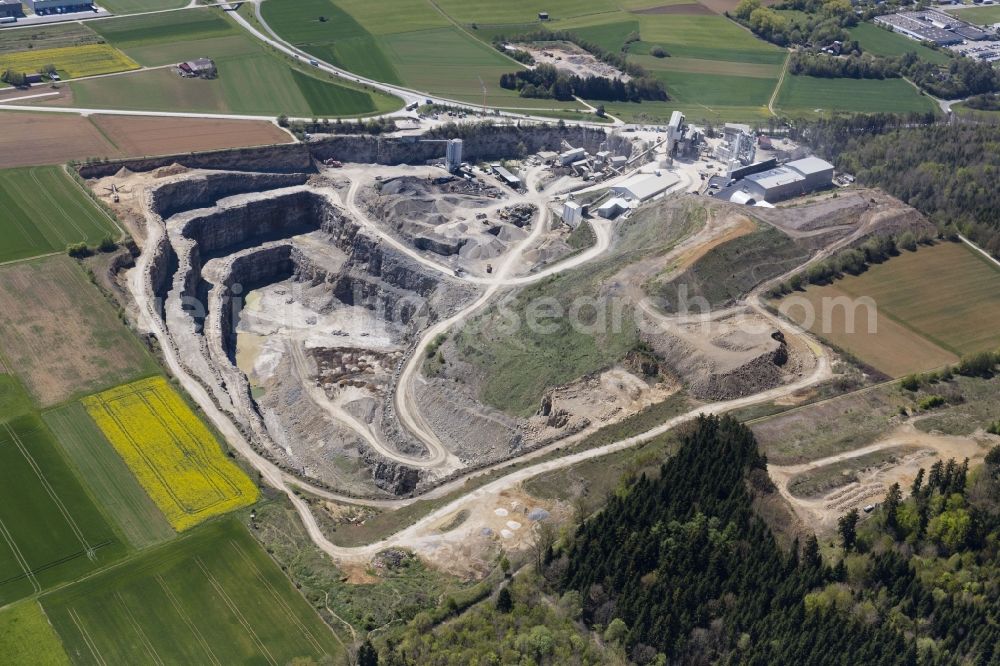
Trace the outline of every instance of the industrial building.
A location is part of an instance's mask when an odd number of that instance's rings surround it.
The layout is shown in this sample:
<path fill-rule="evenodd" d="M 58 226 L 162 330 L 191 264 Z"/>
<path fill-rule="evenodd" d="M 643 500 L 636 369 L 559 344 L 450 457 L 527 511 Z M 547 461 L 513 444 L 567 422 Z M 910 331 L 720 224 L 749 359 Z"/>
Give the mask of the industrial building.
<path fill-rule="evenodd" d="M 572 148 L 560 154 L 559 159 L 560 165 L 565 166 L 569 165 L 586 158 L 586 151 L 582 148 Z"/>
<path fill-rule="evenodd" d="M 763 202 L 772 203 L 829 187 L 833 181 L 834 166 L 814 155 L 762 171 L 757 171 L 744 175 L 734 183 L 716 193 L 714 197 L 738 203 L 753 205 Z"/>
<path fill-rule="evenodd" d="M 61 13 L 85 11 L 93 11 L 93 4 L 90 2 L 82 2 L 78 0 L 25 0 L 35 14 L 42 15 L 57 13 Z"/>
<path fill-rule="evenodd" d="M 629 208 L 629 203 L 623 199 L 619 198 L 612 198 L 604 203 L 598 208 L 597 213 L 600 217 L 608 219 L 613 219 L 619 215 L 620 213 Z"/>
<path fill-rule="evenodd" d="M 451 139 L 447 141 L 446 150 L 446 160 L 445 165 L 447 170 L 451 173 L 455 173 L 459 171 L 462 165 L 463 139 Z"/>
<path fill-rule="evenodd" d="M 654 173 L 652 174 L 635 174 L 620 184 L 612 187 L 612 192 L 618 197 L 636 203 L 644 202 L 663 193 L 679 180 L 673 175 L 662 175 Z"/>
<path fill-rule="evenodd" d="M 16 18 L 24 16 L 21 0 L 0 0 L 0 18 L 8 18 L 6 17 Z"/>
<path fill-rule="evenodd" d="M 902 12 L 876 17 L 873 22 L 917 41 L 931 42 L 939 46 L 949 46 L 961 43 L 966 40 L 977 41 L 986 39 L 988 35 L 983 31 L 957 18 L 936 10 L 929 10 Z"/>
<path fill-rule="evenodd" d="M 562 220 L 569 226 L 575 229 L 580 223 L 583 217 L 583 207 L 574 201 L 566 201 L 563 206 L 562 213 Z"/>
<path fill-rule="evenodd" d="M 500 164 L 493 164 L 491 167 L 494 174 L 510 187 L 516 190 L 522 188 L 522 182 L 520 178 L 512 173 Z"/>

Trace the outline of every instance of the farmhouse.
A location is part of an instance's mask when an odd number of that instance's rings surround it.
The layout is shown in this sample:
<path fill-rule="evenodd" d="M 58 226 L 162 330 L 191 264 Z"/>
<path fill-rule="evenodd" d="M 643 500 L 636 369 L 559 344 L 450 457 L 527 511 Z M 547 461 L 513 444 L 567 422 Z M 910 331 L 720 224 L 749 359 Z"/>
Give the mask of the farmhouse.
<path fill-rule="evenodd" d="M 0 0 L 0 18 L 13 17 L 15 18 L 24 16 L 21 0 Z"/>
<path fill-rule="evenodd" d="M 195 60 L 179 63 L 178 68 L 182 76 L 190 78 L 196 77 L 205 78 L 214 78 L 217 74 L 217 69 L 215 63 L 211 59 L 205 58 L 200 58 Z"/>

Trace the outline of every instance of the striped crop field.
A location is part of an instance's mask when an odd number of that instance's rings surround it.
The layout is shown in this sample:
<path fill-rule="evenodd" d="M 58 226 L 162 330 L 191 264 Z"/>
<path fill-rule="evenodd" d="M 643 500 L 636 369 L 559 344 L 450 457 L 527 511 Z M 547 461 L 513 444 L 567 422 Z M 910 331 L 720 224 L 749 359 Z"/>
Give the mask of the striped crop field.
<path fill-rule="evenodd" d="M 257 488 L 239 468 L 225 457 L 216 439 L 198 417 L 162 377 L 153 377 L 109 390 L 82 400 L 88 412 L 174 528 L 179 531 L 188 529 L 210 518 L 253 503 L 258 497 Z"/>
<path fill-rule="evenodd" d="M 63 78 L 76 78 L 138 69 L 139 65 L 119 50 L 107 44 L 87 44 L 83 45 L 46 49 L 33 49 L 25 51 L 0 55 L 0 69 L 28 73 L 36 72 L 46 65 L 53 65 Z"/>

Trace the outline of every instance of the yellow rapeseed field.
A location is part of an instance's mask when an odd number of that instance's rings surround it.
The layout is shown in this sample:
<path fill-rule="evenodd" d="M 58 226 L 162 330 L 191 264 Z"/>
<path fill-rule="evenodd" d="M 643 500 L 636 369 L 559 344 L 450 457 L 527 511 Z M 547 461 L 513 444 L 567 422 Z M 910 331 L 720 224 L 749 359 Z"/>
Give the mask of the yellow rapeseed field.
<path fill-rule="evenodd" d="M 258 489 L 235 464 L 226 458 L 212 434 L 163 377 L 154 377 L 111 389 L 83 400 L 88 412 L 134 473 L 143 487 L 163 512 L 172 526 L 179 531 L 192 527 L 209 518 L 255 502 L 258 496 Z"/>
<path fill-rule="evenodd" d="M 40 71 L 45 65 L 54 65 L 59 72 L 66 77 L 73 78 L 138 69 L 139 65 L 123 53 L 107 44 L 88 44 L 84 45 L 46 49 L 35 49 L 12 53 L 0 54 L 0 71 L 10 70 L 23 73 L 32 73 Z"/>

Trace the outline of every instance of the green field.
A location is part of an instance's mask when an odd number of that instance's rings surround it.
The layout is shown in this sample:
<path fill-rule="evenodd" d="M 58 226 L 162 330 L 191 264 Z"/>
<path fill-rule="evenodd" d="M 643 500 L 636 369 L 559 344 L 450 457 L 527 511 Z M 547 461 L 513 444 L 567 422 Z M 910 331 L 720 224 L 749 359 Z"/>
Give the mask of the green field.
<path fill-rule="evenodd" d="M 3 655 L 3 663 L 9 666 L 68 666 L 69 660 L 63 649 L 58 637 L 49 623 L 38 603 L 33 601 L 18 604 L 0 611 L 0 655 Z"/>
<path fill-rule="evenodd" d="M 951 15 L 976 25 L 991 25 L 1000 21 L 1000 5 L 964 8 L 950 11 Z"/>
<path fill-rule="evenodd" d="M 348 13 L 328 0 L 270 0 L 262 5 L 263 16 L 272 29 L 299 48 L 321 60 L 369 78 L 395 84 L 402 83 L 374 35 L 369 32 Z M 320 17 L 327 19 L 321 22 Z"/>
<path fill-rule="evenodd" d="M 115 14 L 126 14 L 161 10 L 182 8 L 189 4 L 188 0 L 101 0 L 100 6 Z"/>
<path fill-rule="evenodd" d="M 904 253 L 855 277 L 849 277 L 834 283 L 839 289 L 855 296 L 869 296 L 875 300 L 881 312 L 947 350 L 959 355 L 995 349 L 1000 345 L 1000 267 L 966 245 L 958 243 L 943 243 L 935 246 Z"/>
<path fill-rule="evenodd" d="M 93 31 L 81 23 L 68 23 L 13 30 L 8 29 L 0 30 L 0 53 L 7 53 L 27 50 L 57 48 L 98 43 L 101 38 Z"/>
<path fill-rule="evenodd" d="M 74 105 L 88 107 L 114 106 L 121 109 L 150 110 L 165 109 L 204 112 L 273 115 L 285 114 L 302 117 L 352 117 L 392 111 L 400 107 L 400 101 L 386 95 L 334 82 L 325 76 L 299 70 L 304 64 L 292 65 L 292 60 L 272 53 L 221 15 L 209 9 L 102 20 L 101 32 L 110 42 L 144 65 L 154 67 L 199 57 L 213 58 L 218 66 L 218 78 L 211 80 L 182 78 L 169 68 L 138 72 L 129 75 L 74 82 Z"/>
<path fill-rule="evenodd" d="M 33 409 L 30 398 L 25 391 L 15 376 L 0 373 L 0 422 L 10 421 L 15 417 L 28 413 Z"/>
<path fill-rule="evenodd" d="M 951 59 L 947 53 L 930 48 L 918 42 L 870 23 L 860 23 L 848 31 L 851 39 L 857 40 L 863 51 L 876 55 L 885 56 L 898 56 L 908 52 L 914 52 L 921 58 L 930 62 L 940 64 L 947 64 Z"/>
<path fill-rule="evenodd" d="M 120 232 L 106 214 L 100 210 L 62 168 L 53 166 L 0 170 L 0 233 L 4 241 L 0 246 L 0 263 L 65 250 L 68 245 L 83 242 L 94 245 L 107 236 L 118 237 Z"/>
<path fill-rule="evenodd" d="M 343 653 L 329 628 L 236 519 L 211 522 L 184 538 L 155 549 L 110 570 L 42 597 L 42 603 L 74 664 L 137 664 L 142 663 L 223 664 L 245 663 L 283 665 L 302 658 L 302 663 L 331 663 Z"/>
<path fill-rule="evenodd" d="M 502 2 L 470 2 L 466 0 L 436 0 L 436 4 L 445 12 L 457 21 L 467 24 L 524 24 L 538 21 L 538 12 L 543 11 L 549 12 L 550 20 L 557 20 L 590 14 L 617 12 L 618 8 L 614 0 L 590 0 L 583 2 L 576 0 L 506 0 Z"/>
<path fill-rule="evenodd" d="M 78 471 L 81 479 L 93 496 L 101 498 L 101 505 L 106 513 L 117 525 L 131 545 L 136 548 L 143 548 L 170 538 L 175 534 L 166 519 L 139 484 L 122 459 L 94 423 L 84 407 L 77 401 L 44 413 L 43 419 L 55 436 L 65 456 Z"/>
<path fill-rule="evenodd" d="M 0 606 L 74 579 L 120 558 L 125 553 L 125 546 L 95 506 L 60 454 L 50 433 L 38 417 L 28 414 L 0 426 Z"/>
<path fill-rule="evenodd" d="M 754 63 L 780 65 L 786 56 L 786 51 L 758 38 L 737 24 L 722 16 L 696 15 L 647 14 L 639 16 L 641 42 L 632 45 L 630 52 L 647 53 L 651 45 L 661 45 L 673 57 L 728 61 L 736 63 Z"/>
<path fill-rule="evenodd" d="M 91 22 L 92 27 L 110 43 L 127 52 L 132 48 L 153 44 L 189 41 L 238 34 L 236 27 L 215 9 L 206 8 L 200 9 L 111 19 Z M 198 57 L 198 55 L 189 55 L 187 59 Z"/>
<path fill-rule="evenodd" d="M 780 111 L 792 116 L 814 116 L 832 112 L 853 112 L 868 113 L 881 112 L 898 113 L 931 111 L 936 108 L 930 98 L 922 95 L 907 81 L 900 79 L 852 79 L 848 78 L 832 79 L 790 75 L 785 78 L 775 105 Z"/>

